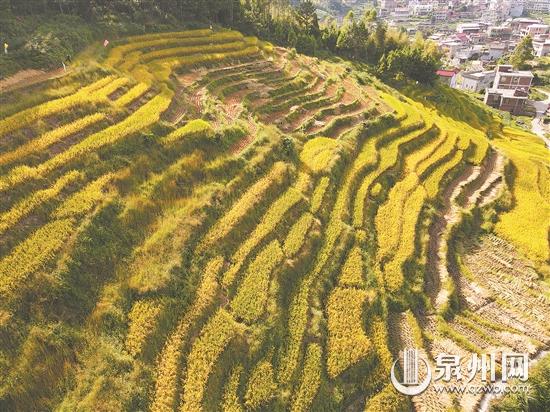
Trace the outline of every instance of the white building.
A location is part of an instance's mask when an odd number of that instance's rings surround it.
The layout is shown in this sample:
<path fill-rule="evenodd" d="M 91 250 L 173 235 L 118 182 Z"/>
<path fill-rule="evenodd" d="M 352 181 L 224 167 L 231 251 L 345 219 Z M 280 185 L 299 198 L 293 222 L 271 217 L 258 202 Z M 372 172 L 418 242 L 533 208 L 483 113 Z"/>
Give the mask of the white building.
<path fill-rule="evenodd" d="M 548 40 L 539 40 L 541 41 L 535 40 L 533 42 L 533 47 L 535 51 L 535 56 L 540 57 L 546 56 L 550 54 L 550 40 L 546 39 Z"/>
<path fill-rule="evenodd" d="M 521 35 L 524 36 L 529 36 L 533 37 L 537 36 L 544 35 L 550 32 L 550 26 L 545 24 L 533 24 L 521 30 Z"/>
<path fill-rule="evenodd" d="M 494 81 L 496 72 L 493 70 L 488 71 L 472 72 L 463 72 L 458 74 L 457 84 L 456 88 L 473 92 L 477 93 L 491 87 Z"/>
<path fill-rule="evenodd" d="M 530 12 L 541 13 L 549 13 L 550 11 L 550 0 L 527 0 L 526 4 L 525 5 L 526 10 Z"/>

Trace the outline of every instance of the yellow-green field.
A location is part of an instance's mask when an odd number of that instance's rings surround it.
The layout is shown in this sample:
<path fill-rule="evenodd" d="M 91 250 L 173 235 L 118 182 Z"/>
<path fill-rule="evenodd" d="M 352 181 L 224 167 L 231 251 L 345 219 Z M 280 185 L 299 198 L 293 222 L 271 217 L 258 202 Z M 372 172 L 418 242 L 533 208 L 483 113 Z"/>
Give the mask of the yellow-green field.
<path fill-rule="evenodd" d="M 397 91 L 347 62 L 330 62 L 302 56 L 235 32 L 203 30 L 134 36 L 114 42 L 94 63 L 87 52 L 66 76 L 2 95 L 7 108 L 0 125 L 0 410 L 121 411 L 194 411 L 449 410 L 458 402 L 465 410 L 479 402 L 479 395 L 435 396 L 430 390 L 413 401 L 398 394 L 389 383 L 389 369 L 401 350 L 412 342 L 432 360 L 439 352 L 482 353 L 496 348 L 535 353 L 550 342 L 550 153 L 538 137 L 503 125 L 467 97 L 440 85 L 430 89 L 408 85 Z M 513 284 L 518 295 L 506 294 Z M 521 327 L 506 323 L 514 318 Z"/>

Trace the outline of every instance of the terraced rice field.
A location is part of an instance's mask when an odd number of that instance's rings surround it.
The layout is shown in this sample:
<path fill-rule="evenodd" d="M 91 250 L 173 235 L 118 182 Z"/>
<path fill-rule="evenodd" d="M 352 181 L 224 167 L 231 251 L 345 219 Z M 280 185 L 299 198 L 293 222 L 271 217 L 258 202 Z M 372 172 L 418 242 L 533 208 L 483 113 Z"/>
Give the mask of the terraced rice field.
<path fill-rule="evenodd" d="M 414 100 L 341 63 L 330 63 L 295 54 L 232 31 L 197 30 L 130 37 L 115 43 L 97 69 L 77 69 L 65 77 L 7 93 L 2 99 L 18 108 L 0 119 L 0 410 L 150 410 L 154 411 L 329 410 L 443 410 L 457 404 L 470 411 L 480 402 L 480 395 L 439 396 L 430 390 L 412 400 L 399 395 L 389 383 L 389 369 L 403 348 L 416 345 L 431 361 L 440 352 L 466 355 L 497 350 L 525 351 L 533 355 L 550 343 L 549 241 L 550 215 L 550 156 L 542 143 L 522 131 L 465 121 L 469 103 L 462 101 L 454 116 L 433 109 L 420 98 Z M 26 105 L 22 95 L 33 92 L 39 96 Z"/>

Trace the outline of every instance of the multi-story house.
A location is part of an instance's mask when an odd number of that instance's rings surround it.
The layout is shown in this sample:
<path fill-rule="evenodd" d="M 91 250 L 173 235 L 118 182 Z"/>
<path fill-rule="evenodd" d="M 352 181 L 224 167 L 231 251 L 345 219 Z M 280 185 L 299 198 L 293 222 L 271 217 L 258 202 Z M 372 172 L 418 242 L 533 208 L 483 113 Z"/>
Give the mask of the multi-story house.
<path fill-rule="evenodd" d="M 489 106 L 518 115 L 523 114 L 526 108 L 530 89 L 534 76 L 530 71 L 514 71 L 511 65 L 499 65 L 496 69 L 495 80 L 492 88 L 486 89 L 484 102 Z"/>
<path fill-rule="evenodd" d="M 537 36 L 544 35 L 550 32 L 550 26 L 545 24 L 532 24 L 521 30 L 521 35 L 525 37 L 525 36 L 529 36 L 533 37 Z"/>

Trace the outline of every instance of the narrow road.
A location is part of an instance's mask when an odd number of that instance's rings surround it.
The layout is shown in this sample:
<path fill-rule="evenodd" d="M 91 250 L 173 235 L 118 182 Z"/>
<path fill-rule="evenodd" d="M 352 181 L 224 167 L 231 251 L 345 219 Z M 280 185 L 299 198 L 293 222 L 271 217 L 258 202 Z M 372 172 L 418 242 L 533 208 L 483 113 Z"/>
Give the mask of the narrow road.
<path fill-rule="evenodd" d="M 71 69 L 64 70 L 63 68 L 59 68 L 47 72 L 33 69 L 22 70 L 7 78 L 0 80 L 0 92 L 4 93 L 10 91 L 18 89 L 49 80 L 55 78 L 63 77 L 69 73 Z"/>

